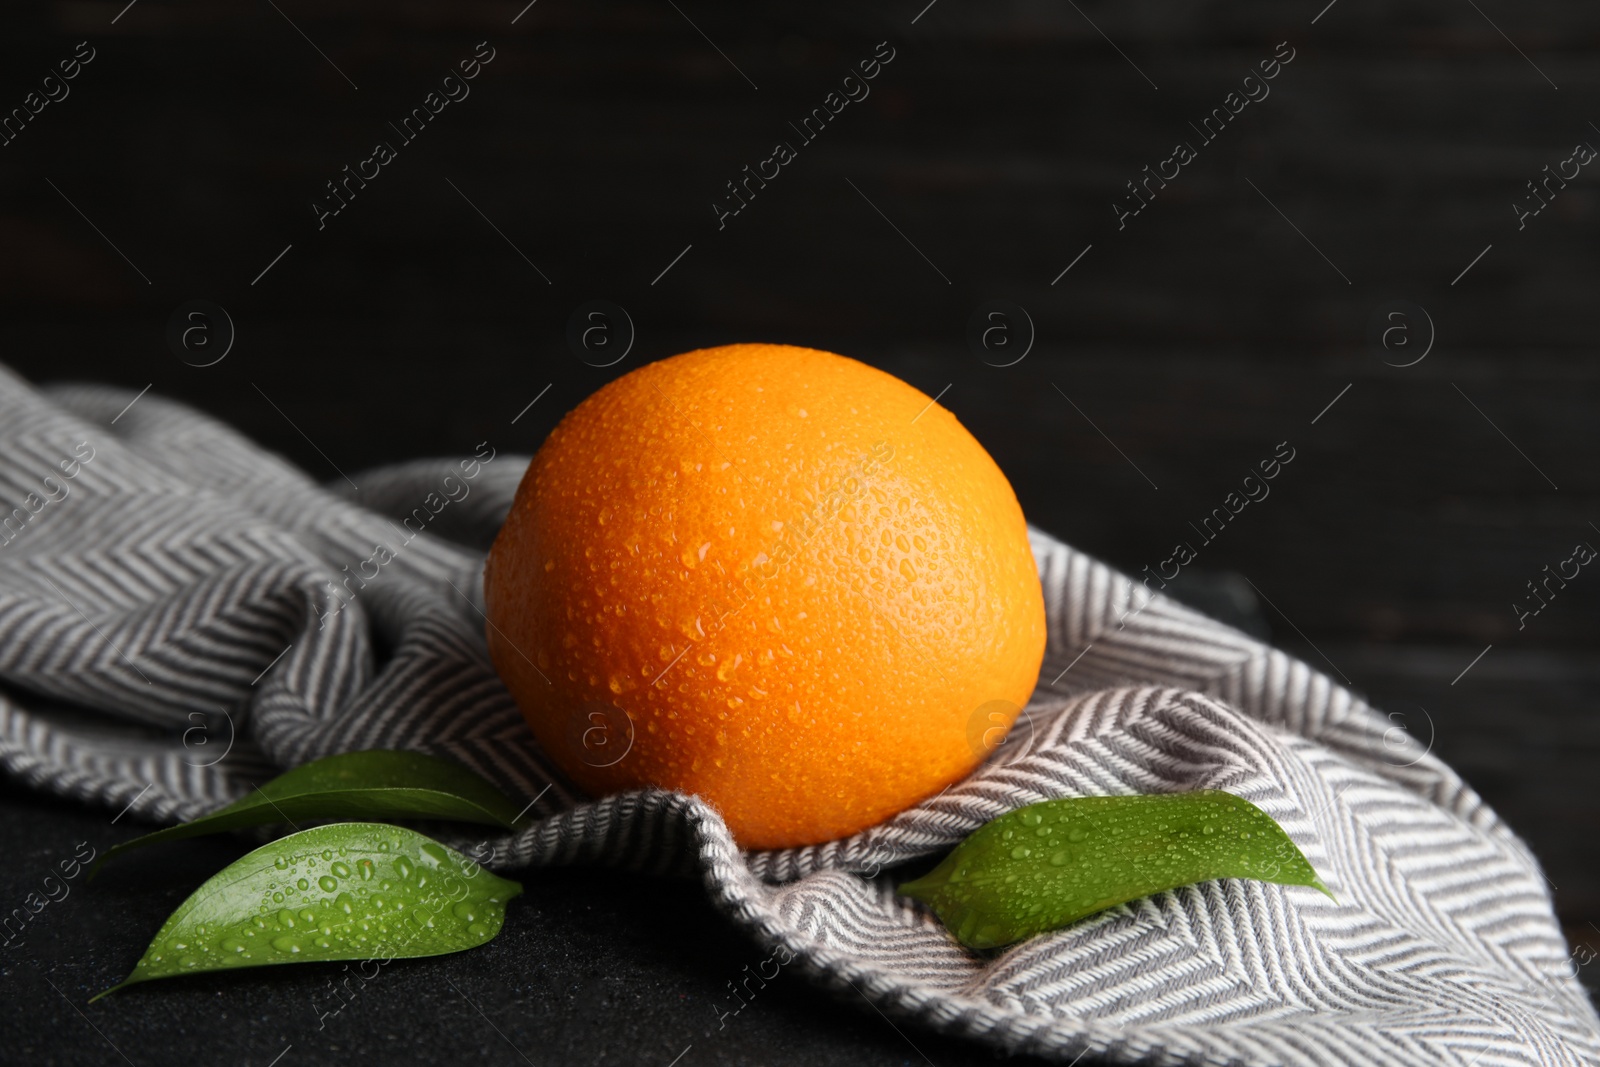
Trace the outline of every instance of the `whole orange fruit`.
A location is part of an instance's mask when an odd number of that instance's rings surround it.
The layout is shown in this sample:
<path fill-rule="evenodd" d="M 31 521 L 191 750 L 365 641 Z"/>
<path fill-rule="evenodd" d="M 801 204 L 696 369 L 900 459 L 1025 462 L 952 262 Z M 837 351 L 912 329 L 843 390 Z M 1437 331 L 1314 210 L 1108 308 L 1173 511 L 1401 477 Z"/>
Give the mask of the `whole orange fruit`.
<path fill-rule="evenodd" d="M 951 413 L 895 377 L 839 355 L 800 347 L 746 344 L 693 351 L 641 367 L 601 388 L 566 416 L 535 455 L 489 556 L 485 576 L 489 653 L 545 750 L 579 785 L 596 794 L 654 785 L 699 795 L 719 809 L 742 848 L 770 848 L 823 842 L 871 826 L 963 778 L 988 752 L 1035 687 L 1046 637 L 1042 594 L 1021 511 L 1005 476 Z"/>

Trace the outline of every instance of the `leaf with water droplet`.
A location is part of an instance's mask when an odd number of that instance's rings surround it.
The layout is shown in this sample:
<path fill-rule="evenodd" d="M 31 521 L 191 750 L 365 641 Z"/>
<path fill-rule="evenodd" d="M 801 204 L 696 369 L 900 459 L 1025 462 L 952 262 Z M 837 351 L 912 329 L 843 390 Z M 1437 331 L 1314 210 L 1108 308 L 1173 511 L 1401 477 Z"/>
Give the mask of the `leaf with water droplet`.
<path fill-rule="evenodd" d="M 1272 817 L 1248 801 L 1221 791 L 1201 790 L 1178 794 L 1066 798 L 1038 803 L 1002 815 L 972 833 L 931 872 L 899 887 L 899 892 L 928 904 L 961 943 L 973 949 L 996 948 L 1060 927 L 1122 903 L 1184 885 L 1225 877 L 1247 878 L 1315 888 L 1332 897 L 1306 858 Z M 1031 834 L 1028 847 L 1011 844 L 1024 825 L 1049 833 Z"/>
<path fill-rule="evenodd" d="M 501 930 L 507 902 L 522 892 L 521 886 L 484 870 L 474 861 L 419 833 L 389 824 L 351 822 L 326 825 L 292 834 L 252 851 L 209 879 L 167 919 L 127 979 L 93 999 L 136 983 L 183 974 L 297 962 L 415 958 L 458 952 L 486 943 Z"/>
<path fill-rule="evenodd" d="M 90 876 L 115 855 L 150 844 L 262 825 L 326 819 L 444 819 L 515 829 L 519 814 L 515 804 L 488 781 L 454 762 L 421 753 L 391 750 L 369 750 L 335 755 L 301 765 L 261 785 L 239 801 L 197 819 L 118 844 L 102 855 Z"/>

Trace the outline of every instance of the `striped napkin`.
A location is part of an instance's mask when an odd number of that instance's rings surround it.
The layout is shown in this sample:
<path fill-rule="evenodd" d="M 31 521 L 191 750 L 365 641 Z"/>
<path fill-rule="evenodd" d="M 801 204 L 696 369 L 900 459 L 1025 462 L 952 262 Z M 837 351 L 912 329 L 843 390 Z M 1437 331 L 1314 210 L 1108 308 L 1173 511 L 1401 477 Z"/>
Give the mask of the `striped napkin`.
<path fill-rule="evenodd" d="M 401 463 L 323 485 L 214 420 L 157 396 L 79 384 L 37 390 L 0 368 L 0 767 L 30 787 L 163 822 L 191 818 L 237 798 L 276 771 L 335 752 L 378 747 L 421 749 L 462 762 L 530 805 L 539 822 L 514 836 L 450 839 L 501 871 L 574 862 L 698 876 L 718 906 L 780 965 L 892 1018 L 1069 1063 L 1087 1051 L 1109 1062 L 1236 1064 L 1576 1064 L 1600 1062 L 1600 1022 L 1579 983 L 1536 860 L 1460 778 L 1357 696 L 1305 664 L 1144 588 L 1042 532 L 1031 534 L 1049 616 L 1049 644 L 1040 684 L 1013 739 L 966 781 L 870 830 L 823 846 L 742 853 L 715 811 L 697 798 L 655 791 L 587 800 L 544 758 L 486 658 L 481 593 L 482 560 L 527 462 L 484 441 L 469 456 Z M 964 951 L 923 907 L 895 896 L 896 864 L 940 853 L 1001 812 L 1051 797 L 1222 789 L 1251 800 L 1283 825 L 1334 892 L 1227 879 L 1156 894 L 990 955 Z M 742 1002 L 732 997 L 710 1008 L 724 1025 Z"/>

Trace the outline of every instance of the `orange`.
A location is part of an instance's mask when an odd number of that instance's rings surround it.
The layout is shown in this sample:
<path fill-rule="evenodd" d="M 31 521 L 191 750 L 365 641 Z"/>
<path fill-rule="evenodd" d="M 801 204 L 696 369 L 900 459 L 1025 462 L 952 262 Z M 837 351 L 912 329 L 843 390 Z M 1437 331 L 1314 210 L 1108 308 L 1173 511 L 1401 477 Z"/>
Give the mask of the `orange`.
<path fill-rule="evenodd" d="M 1046 637 L 1042 594 L 1020 507 L 1003 473 L 950 412 L 892 375 L 828 352 L 781 345 L 745 344 L 693 351 L 644 366 L 600 388 L 565 417 L 533 459 L 487 561 L 485 581 L 490 656 L 545 750 L 575 782 L 596 795 L 651 785 L 699 795 L 716 807 L 744 848 L 786 847 L 832 840 L 877 823 L 965 777 L 992 748 L 1036 685 Z"/>

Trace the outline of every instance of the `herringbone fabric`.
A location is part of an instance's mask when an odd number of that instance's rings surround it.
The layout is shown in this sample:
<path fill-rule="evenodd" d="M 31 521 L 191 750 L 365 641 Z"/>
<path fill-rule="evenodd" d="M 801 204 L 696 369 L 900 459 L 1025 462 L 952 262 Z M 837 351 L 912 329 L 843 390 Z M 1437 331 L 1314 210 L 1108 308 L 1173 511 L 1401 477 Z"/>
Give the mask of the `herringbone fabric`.
<path fill-rule="evenodd" d="M 0 373 L 0 766 L 34 787 L 163 821 L 195 816 L 241 795 L 275 770 L 346 749 L 403 746 L 449 756 L 489 776 L 543 818 L 532 830 L 475 845 L 499 869 L 578 862 L 697 873 L 728 916 L 817 982 L 900 1019 L 1069 1062 L 1087 1049 L 1118 1062 L 1284 1064 L 1575 1064 L 1600 1060 L 1600 1024 L 1577 981 L 1536 861 L 1457 775 L 1347 690 L 1306 665 L 1162 597 L 1041 533 L 1032 540 L 1050 616 L 1050 644 L 1040 686 L 1012 741 L 967 781 L 871 830 L 825 846 L 741 854 L 714 810 L 695 798 L 652 792 L 588 802 L 548 766 L 486 658 L 480 590 L 482 558 L 527 461 L 481 445 L 470 461 L 418 461 L 321 485 L 212 420 L 153 395 L 80 385 L 37 391 Z M 961 950 L 925 910 L 894 895 L 893 864 L 938 853 L 1001 812 L 1048 797 L 1222 788 L 1259 804 L 1287 829 L 1336 895 L 1230 879 L 1159 894 L 986 957 Z"/>

